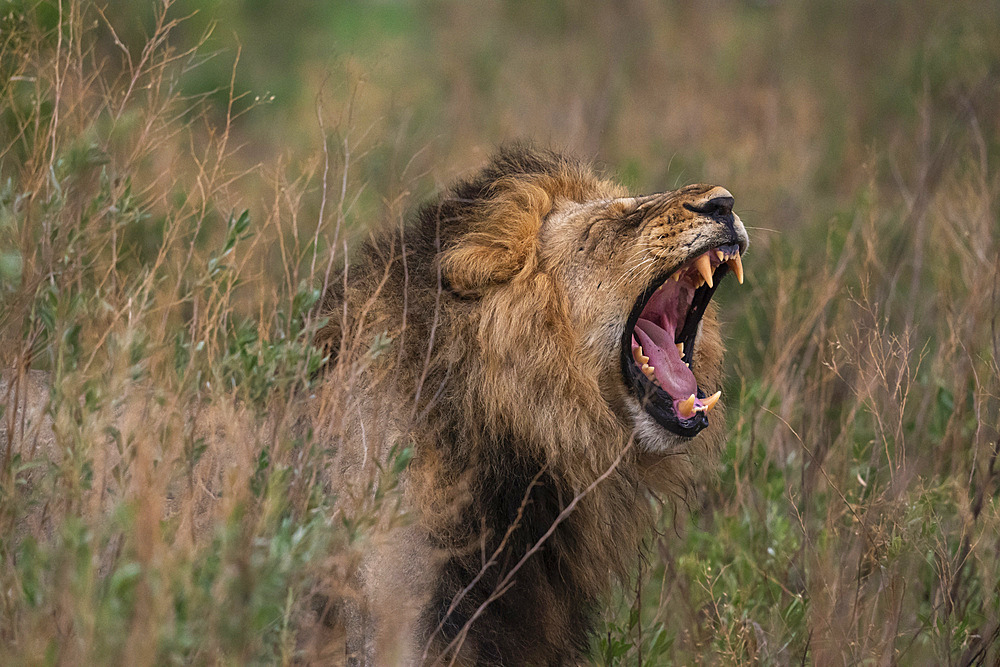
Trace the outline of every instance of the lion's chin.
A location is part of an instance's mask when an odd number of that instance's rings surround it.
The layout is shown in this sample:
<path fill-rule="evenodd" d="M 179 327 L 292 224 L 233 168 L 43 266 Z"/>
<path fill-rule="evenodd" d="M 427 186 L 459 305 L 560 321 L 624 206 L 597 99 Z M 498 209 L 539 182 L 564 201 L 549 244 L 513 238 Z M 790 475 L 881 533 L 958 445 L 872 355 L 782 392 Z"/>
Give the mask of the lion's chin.
<path fill-rule="evenodd" d="M 649 454 L 665 454 L 675 452 L 682 448 L 690 442 L 690 437 L 678 435 L 668 430 L 645 411 L 638 401 L 630 397 L 628 401 L 628 408 L 632 416 L 635 447 L 641 452 Z"/>

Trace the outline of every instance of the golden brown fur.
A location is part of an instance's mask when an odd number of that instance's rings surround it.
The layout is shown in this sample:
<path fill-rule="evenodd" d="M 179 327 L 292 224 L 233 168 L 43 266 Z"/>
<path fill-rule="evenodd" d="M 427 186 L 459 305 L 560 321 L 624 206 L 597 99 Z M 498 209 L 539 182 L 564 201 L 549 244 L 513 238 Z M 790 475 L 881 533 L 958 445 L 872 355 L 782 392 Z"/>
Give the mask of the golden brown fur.
<path fill-rule="evenodd" d="M 326 295 L 322 312 L 331 319 L 319 337 L 334 357 L 327 383 L 350 390 L 357 403 L 345 413 L 356 416 L 346 432 L 360 454 L 345 460 L 343 473 L 384 460 L 391 446 L 412 446 L 415 456 L 402 485 L 414 523 L 376 535 L 359 577 L 362 593 L 345 610 L 352 659 L 374 665 L 456 657 L 460 664 L 574 664 L 586 648 L 592 615 L 616 579 L 627 579 L 655 516 L 651 497 L 683 493 L 699 466 L 713 457 L 722 436 L 721 410 L 713 411 L 708 428 L 692 439 L 672 434 L 648 416 L 622 380 L 621 339 L 629 312 L 650 283 L 722 238 L 721 225 L 683 204 L 702 201 L 714 188 L 700 185 L 649 197 L 631 197 L 622 186 L 596 176 L 590 168 L 559 155 L 514 146 L 501 151 L 482 172 L 422 209 L 414 224 L 372 238 L 343 281 Z M 692 366 L 699 387 L 710 393 L 719 388 L 723 349 L 713 308 L 702 321 Z M 383 333 L 393 342 L 376 357 L 370 352 L 373 339 Z M 745 232 L 736 217 L 735 224 L 745 247 Z"/>

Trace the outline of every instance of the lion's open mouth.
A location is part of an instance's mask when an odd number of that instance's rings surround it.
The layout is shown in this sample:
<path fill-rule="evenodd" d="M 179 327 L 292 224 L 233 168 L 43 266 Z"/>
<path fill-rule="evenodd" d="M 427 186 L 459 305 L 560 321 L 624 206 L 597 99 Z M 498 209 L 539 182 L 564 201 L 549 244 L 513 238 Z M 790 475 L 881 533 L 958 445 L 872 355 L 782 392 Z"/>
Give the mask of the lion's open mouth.
<path fill-rule="evenodd" d="M 637 301 L 627 322 L 622 347 L 622 368 L 626 383 L 641 402 L 646 412 L 665 428 L 679 435 L 693 437 L 708 425 L 708 413 L 719 399 L 720 391 L 709 397 L 698 385 L 691 368 L 701 319 L 712 296 L 721 279 L 731 268 L 741 284 L 743 276 L 739 245 L 732 243 L 709 249 L 652 283 Z"/>

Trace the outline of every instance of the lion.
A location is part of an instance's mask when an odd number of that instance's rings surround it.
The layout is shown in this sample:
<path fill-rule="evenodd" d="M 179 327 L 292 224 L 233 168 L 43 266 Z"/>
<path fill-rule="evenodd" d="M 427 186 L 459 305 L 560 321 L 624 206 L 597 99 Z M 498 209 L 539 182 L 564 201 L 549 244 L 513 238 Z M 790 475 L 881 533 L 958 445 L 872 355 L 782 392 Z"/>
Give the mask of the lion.
<path fill-rule="evenodd" d="M 659 194 L 635 196 L 585 163 L 554 152 L 514 144 L 500 149 L 485 168 L 420 209 L 413 223 L 372 236 L 322 301 L 320 311 L 328 320 L 316 339 L 331 352 L 327 384 L 351 387 L 358 417 L 344 432 L 361 454 L 344 464 L 346 473 L 407 446 L 414 456 L 400 483 L 410 522 L 373 539 L 359 571 L 357 600 L 344 606 L 349 663 L 370 665 L 431 663 L 492 665 L 577 664 L 586 652 L 597 611 L 615 583 L 627 581 L 656 518 L 657 499 L 685 494 L 702 466 L 716 454 L 723 436 L 720 390 L 723 349 L 712 294 L 730 270 L 741 284 L 748 238 L 729 191 L 716 185 L 691 185 Z"/>

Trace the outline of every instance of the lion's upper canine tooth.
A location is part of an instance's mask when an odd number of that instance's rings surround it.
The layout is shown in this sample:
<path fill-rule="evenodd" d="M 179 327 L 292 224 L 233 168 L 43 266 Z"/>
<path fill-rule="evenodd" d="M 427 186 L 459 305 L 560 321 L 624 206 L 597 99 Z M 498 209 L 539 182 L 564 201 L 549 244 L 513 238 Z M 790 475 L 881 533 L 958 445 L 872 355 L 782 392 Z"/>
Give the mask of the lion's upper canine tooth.
<path fill-rule="evenodd" d="M 733 271 L 739 284 L 743 284 L 744 274 L 740 254 L 736 253 L 726 262 Z"/>
<path fill-rule="evenodd" d="M 703 253 L 694 261 L 694 265 L 701 276 L 711 289 L 713 286 L 711 262 L 707 253 Z"/>
<path fill-rule="evenodd" d="M 719 400 L 721 396 L 721 389 L 711 396 L 710 396 L 702 401 L 704 407 L 704 411 L 707 412 L 711 410 Z"/>
<path fill-rule="evenodd" d="M 680 402 L 677 407 L 678 407 L 679 416 L 686 419 L 692 416 L 694 412 L 695 395 L 691 393 L 690 397 Z"/>

